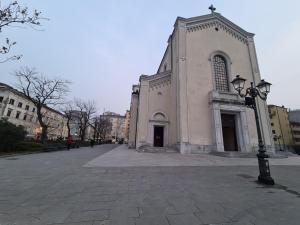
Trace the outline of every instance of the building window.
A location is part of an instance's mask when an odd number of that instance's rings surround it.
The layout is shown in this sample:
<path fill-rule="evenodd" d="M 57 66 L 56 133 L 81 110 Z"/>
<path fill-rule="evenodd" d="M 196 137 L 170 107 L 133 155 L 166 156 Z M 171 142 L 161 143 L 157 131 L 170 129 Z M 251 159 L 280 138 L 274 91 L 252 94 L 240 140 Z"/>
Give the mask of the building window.
<path fill-rule="evenodd" d="M 33 107 L 32 112 L 35 112 L 35 108 L 34 109 Z"/>
<path fill-rule="evenodd" d="M 16 101 L 14 99 L 10 99 L 9 102 L 10 105 L 14 105 L 14 101 Z"/>
<path fill-rule="evenodd" d="M 12 112 L 12 109 L 8 109 L 7 114 L 7 115 L 9 118 Z"/>
<path fill-rule="evenodd" d="M 274 126 L 274 123 L 271 123 L 271 126 Z"/>
<path fill-rule="evenodd" d="M 272 133 L 275 134 L 276 134 L 275 130 L 272 130 Z"/>
<path fill-rule="evenodd" d="M 295 142 L 300 142 L 300 138 L 295 138 Z"/>
<path fill-rule="evenodd" d="M 0 103 L 2 103 L 3 102 L 3 98 L 5 97 L 1 96 L 0 97 Z"/>
<path fill-rule="evenodd" d="M 18 105 L 19 108 L 22 108 L 22 102 L 19 102 Z"/>
<path fill-rule="evenodd" d="M 17 111 L 16 115 L 16 119 L 18 119 L 21 113 L 20 111 Z"/>
<path fill-rule="evenodd" d="M 213 65 L 215 77 L 216 90 L 220 91 L 229 92 L 228 74 L 226 61 L 224 57 L 220 55 L 216 55 L 213 59 Z"/>
<path fill-rule="evenodd" d="M 29 110 L 29 105 L 26 105 L 25 108 L 25 110 Z"/>

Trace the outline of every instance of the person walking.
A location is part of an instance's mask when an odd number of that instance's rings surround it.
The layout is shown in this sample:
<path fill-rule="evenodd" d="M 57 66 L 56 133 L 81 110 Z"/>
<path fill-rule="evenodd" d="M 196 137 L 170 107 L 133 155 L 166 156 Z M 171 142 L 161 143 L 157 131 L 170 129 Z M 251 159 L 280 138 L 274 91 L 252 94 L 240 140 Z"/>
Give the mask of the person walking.
<path fill-rule="evenodd" d="M 67 140 L 67 148 L 69 151 L 73 142 L 72 138 L 70 135 Z"/>
<path fill-rule="evenodd" d="M 95 143 L 94 139 L 91 139 L 90 142 L 90 146 L 92 149 Z"/>

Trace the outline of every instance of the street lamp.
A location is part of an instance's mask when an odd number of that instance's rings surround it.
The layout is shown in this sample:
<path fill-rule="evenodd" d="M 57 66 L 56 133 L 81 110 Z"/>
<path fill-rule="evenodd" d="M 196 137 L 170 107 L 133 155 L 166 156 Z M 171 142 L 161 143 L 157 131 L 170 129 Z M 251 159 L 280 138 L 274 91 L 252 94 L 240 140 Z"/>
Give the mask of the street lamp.
<path fill-rule="evenodd" d="M 256 96 L 265 101 L 270 90 L 271 83 L 261 80 L 255 88 L 253 81 L 248 89 L 247 87 L 245 94 L 242 94 L 242 90 L 244 89 L 246 79 L 243 78 L 238 75 L 231 82 L 235 90 L 238 92 L 239 96 L 245 99 L 245 105 L 250 108 L 254 109 L 257 130 L 258 138 L 258 144 L 259 148 L 257 156 L 258 160 L 259 167 L 259 171 L 258 182 L 270 185 L 274 185 L 274 181 L 270 173 L 269 162 L 267 158 L 270 157 L 266 153 L 266 149 L 263 141 L 260 127 L 256 101 L 255 102 Z"/>

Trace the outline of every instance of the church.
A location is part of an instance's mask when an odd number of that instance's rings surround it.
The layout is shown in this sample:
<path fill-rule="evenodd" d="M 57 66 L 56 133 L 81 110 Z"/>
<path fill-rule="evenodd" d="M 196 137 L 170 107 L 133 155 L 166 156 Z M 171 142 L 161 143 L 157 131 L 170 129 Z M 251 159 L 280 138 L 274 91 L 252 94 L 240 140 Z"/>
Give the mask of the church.
<path fill-rule="evenodd" d="M 175 22 L 173 32 L 169 37 L 166 49 L 156 74 L 150 75 L 140 75 L 138 84 L 133 85 L 130 110 L 131 117 L 130 121 L 129 140 L 128 144 L 130 148 L 140 149 L 158 147 L 173 148 L 184 154 L 211 152 L 237 151 L 242 152 L 252 152 L 258 150 L 258 141 L 254 111 L 246 106 L 243 99 L 239 97 L 230 83 L 238 74 L 247 79 L 245 86 L 250 86 L 250 81 L 257 85 L 261 79 L 255 47 L 253 33 L 248 32 L 216 12 L 214 7 L 210 7 L 211 13 L 206 15 L 188 18 L 178 17 Z M 261 126 L 263 140 L 268 151 L 274 151 L 274 146 L 268 114 L 266 102 L 257 99 L 259 121 Z"/>

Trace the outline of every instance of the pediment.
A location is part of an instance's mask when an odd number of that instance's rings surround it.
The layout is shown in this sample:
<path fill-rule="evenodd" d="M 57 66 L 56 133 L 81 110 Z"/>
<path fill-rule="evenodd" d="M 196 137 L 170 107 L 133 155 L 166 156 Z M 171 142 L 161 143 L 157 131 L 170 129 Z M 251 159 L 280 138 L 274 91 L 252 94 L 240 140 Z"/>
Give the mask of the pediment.
<path fill-rule="evenodd" d="M 254 34 L 246 31 L 240 27 L 224 17 L 221 14 L 217 13 L 212 13 L 212 14 L 186 19 L 181 18 L 186 24 L 186 28 L 188 32 L 193 32 L 206 29 L 215 28 L 219 29 L 224 31 L 233 37 L 237 39 L 246 44 L 248 43 L 248 39 L 250 36 L 250 38 L 254 36 Z"/>

